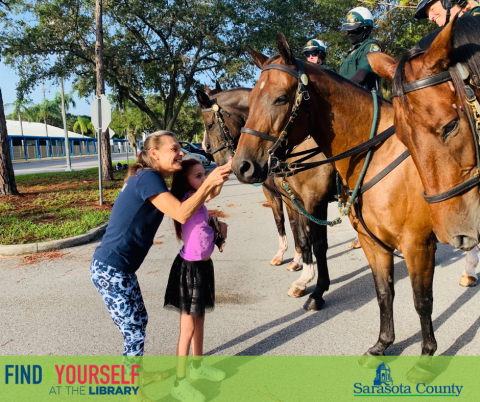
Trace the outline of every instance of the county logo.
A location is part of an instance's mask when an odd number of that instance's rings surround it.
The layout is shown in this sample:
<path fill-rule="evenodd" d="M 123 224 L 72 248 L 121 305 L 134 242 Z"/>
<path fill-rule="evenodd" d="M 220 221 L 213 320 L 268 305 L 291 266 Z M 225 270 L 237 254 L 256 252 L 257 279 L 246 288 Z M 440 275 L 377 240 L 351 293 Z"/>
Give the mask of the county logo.
<path fill-rule="evenodd" d="M 426 385 L 425 383 L 413 384 L 394 384 L 391 373 L 390 367 L 384 363 L 381 363 L 376 370 L 376 375 L 373 381 L 373 385 L 364 385 L 361 383 L 355 383 L 353 392 L 355 396 L 377 396 L 382 395 L 387 397 L 390 396 L 460 396 L 463 386 L 453 384 L 449 385 Z"/>

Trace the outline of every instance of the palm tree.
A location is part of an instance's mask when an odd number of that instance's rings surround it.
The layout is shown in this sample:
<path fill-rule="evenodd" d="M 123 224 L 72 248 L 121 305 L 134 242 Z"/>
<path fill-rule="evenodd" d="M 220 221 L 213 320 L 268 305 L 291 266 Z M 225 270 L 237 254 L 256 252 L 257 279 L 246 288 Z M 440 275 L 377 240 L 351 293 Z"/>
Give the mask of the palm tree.
<path fill-rule="evenodd" d="M 74 125 L 73 127 L 73 131 L 77 133 L 77 129 L 81 129 L 82 137 L 84 136 L 84 132 L 87 132 L 89 129 L 94 130 L 93 125 L 89 119 L 82 116 L 77 116 L 77 120 Z"/>
<path fill-rule="evenodd" d="M 26 98 L 16 99 L 13 103 L 9 103 L 5 104 L 5 107 L 9 107 L 13 106 L 14 107 L 13 114 L 17 114 L 18 116 L 19 122 L 20 124 L 21 134 L 23 137 L 23 129 L 22 118 L 21 113 L 28 114 L 29 111 L 28 106 L 32 105 L 32 101 L 30 99 Z"/>
<path fill-rule="evenodd" d="M 47 118 L 52 117 L 61 118 L 61 113 L 59 109 L 59 105 L 57 102 L 48 100 L 44 98 L 42 103 L 35 105 L 31 108 L 35 114 L 37 119 L 43 119 L 44 123 L 45 123 L 46 135 L 48 138 L 48 133 Z"/>
<path fill-rule="evenodd" d="M 76 106 L 76 104 L 73 98 L 72 93 L 68 93 L 70 94 L 64 94 L 65 104 L 65 111 L 66 113 L 69 109 L 70 105 L 75 108 Z M 53 102 L 57 103 L 61 109 L 61 94 L 58 92 L 56 92 Z"/>

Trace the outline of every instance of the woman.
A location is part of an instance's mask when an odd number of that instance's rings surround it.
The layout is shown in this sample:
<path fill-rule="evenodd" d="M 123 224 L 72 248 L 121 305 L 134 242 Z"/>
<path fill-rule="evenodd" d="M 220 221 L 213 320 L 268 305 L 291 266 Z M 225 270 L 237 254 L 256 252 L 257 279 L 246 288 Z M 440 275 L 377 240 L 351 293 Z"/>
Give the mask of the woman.
<path fill-rule="evenodd" d="M 206 201 L 218 195 L 222 184 L 229 178 L 231 162 L 214 170 L 194 195 L 182 203 L 169 192 L 164 179 L 182 168 L 182 159 L 184 155 L 178 142 L 170 131 L 158 131 L 148 136 L 135 164 L 131 166 L 123 187 L 116 200 L 108 223 L 106 232 L 99 247 L 95 251 L 91 265 L 91 279 L 101 295 L 114 322 L 121 332 L 124 339 L 123 356 L 137 356 L 128 360 L 127 365 L 137 364 L 141 365 L 140 357 L 144 352 L 145 333 L 148 317 L 135 273 L 140 267 L 153 243 L 154 237 L 163 219 L 164 214 L 181 223 L 185 223 Z M 134 400 L 145 402 L 151 401 L 143 392 L 144 385 L 163 379 L 161 374 L 141 373 L 139 381 L 140 388 Z"/>

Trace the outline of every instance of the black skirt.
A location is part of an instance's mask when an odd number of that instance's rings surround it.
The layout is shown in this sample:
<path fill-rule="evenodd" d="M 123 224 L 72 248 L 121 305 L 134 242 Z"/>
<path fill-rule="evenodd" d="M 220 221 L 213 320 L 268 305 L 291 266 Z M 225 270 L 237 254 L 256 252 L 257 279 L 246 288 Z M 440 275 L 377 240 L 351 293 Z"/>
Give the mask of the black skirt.
<path fill-rule="evenodd" d="M 213 311 L 215 300 L 214 275 L 214 269 L 212 260 L 202 261 L 186 261 L 178 254 L 172 266 L 165 295 L 164 308 L 186 313 L 194 317 L 202 317 L 206 311 Z"/>

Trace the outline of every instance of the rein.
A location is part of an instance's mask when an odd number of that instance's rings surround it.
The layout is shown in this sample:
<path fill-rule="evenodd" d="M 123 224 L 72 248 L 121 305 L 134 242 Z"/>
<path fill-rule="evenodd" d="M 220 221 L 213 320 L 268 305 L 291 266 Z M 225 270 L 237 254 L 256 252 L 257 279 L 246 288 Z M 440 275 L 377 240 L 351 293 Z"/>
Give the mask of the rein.
<path fill-rule="evenodd" d="M 465 83 L 465 88 L 467 95 L 466 102 L 471 109 L 472 115 L 467 114 L 475 146 L 477 166 L 476 173 L 471 177 L 467 179 L 463 182 L 444 192 L 434 195 L 427 195 L 423 191 L 423 197 L 427 203 L 437 203 L 442 202 L 457 196 L 466 191 L 480 184 L 480 147 L 479 143 L 480 131 L 480 105 L 473 91 L 469 85 Z M 445 71 L 438 74 L 403 84 L 402 88 L 404 94 L 441 84 L 449 81 L 453 81 L 450 71 Z M 461 78 L 465 81 L 470 75 L 468 71 L 460 62 L 456 67 Z M 396 88 L 392 92 L 392 97 L 402 97 L 402 93 Z"/>
<path fill-rule="evenodd" d="M 236 122 L 241 126 L 244 124 L 241 121 L 221 108 L 213 97 L 210 97 L 211 104 L 212 108 L 207 108 L 201 109 L 201 113 L 213 112 L 217 121 L 221 135 L 222 140 L 219 146 L 209 153 L 213 154 L 227 148 L 231 149 L 234 154 L 236 149 L 234 141 L 231 137 L 228 129 L 221 115 L 225 115 Z"/>

